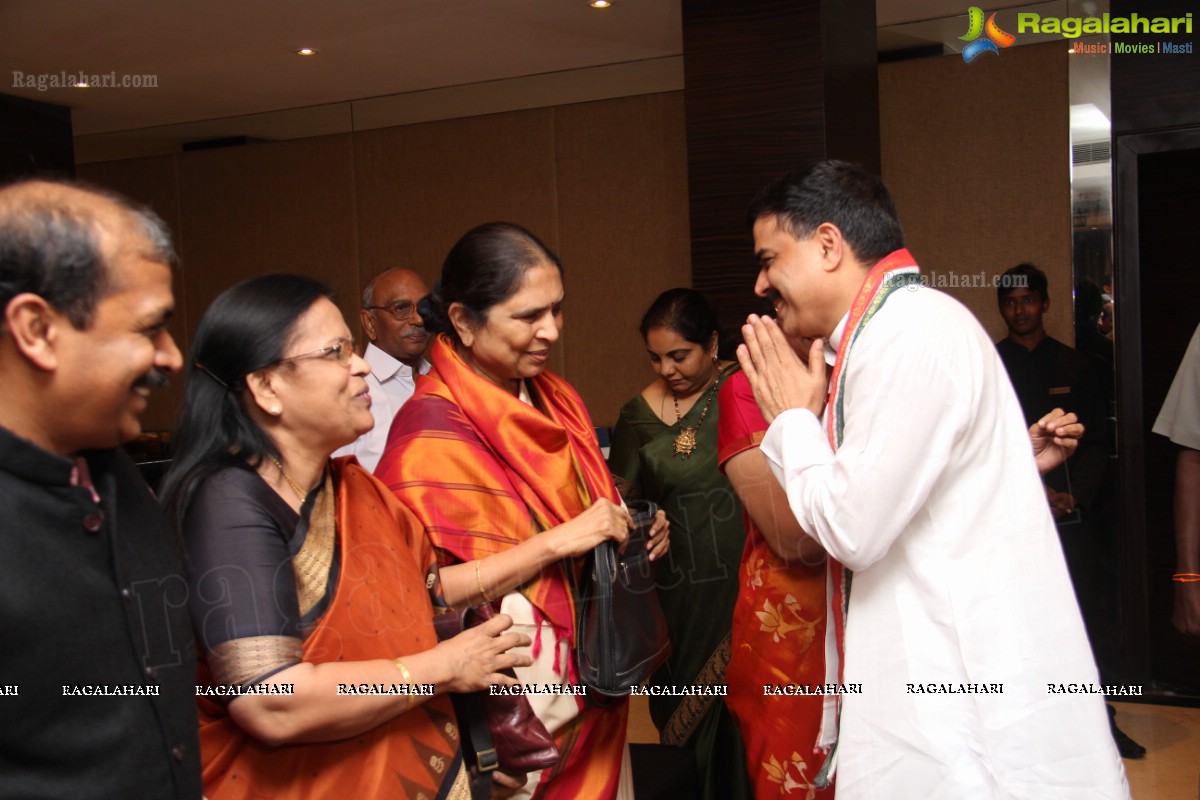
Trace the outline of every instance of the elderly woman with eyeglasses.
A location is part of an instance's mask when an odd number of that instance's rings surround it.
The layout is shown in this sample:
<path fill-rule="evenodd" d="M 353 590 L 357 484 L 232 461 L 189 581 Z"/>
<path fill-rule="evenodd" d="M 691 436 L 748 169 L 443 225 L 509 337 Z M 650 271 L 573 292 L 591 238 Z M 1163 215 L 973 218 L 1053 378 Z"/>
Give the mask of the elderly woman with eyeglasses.
<path fill-rule="evenodd" d="M 330 460 L 330 454 L 372 427 L 365 362 L 354 353 L 350 333 L 327 288 L 307 277 L 271 275 L 247 280 L 219 296 L 202 318 L 193 345 L 181 420 L 176 434 L 177 458 L 164 483 L 164 502 L 188 554 L 189 584 L 187 598 L 202 655 L 198 676 L 203 782 L 208 798 L 411 797 L 470 796 L 449 693 L 514 682 L 500 671 L 531 661 L 508 650 L 531 642 L 525 635 L 505 632 L 512 620 L 502 615 L 439 644 L 431 622 L 441 594 L 435 555 L 419 521 L 352 458 Z M 492 789 L 502 796 L 524 781 L 498 775 Z M 166 592 L 165 602 L 184 602 L 184 592 Z"/>

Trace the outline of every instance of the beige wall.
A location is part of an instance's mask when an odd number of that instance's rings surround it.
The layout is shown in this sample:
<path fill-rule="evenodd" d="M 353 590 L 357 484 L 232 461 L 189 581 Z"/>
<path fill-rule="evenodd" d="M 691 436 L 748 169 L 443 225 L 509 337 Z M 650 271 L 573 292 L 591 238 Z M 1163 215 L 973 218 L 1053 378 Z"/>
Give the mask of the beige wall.
<path fill-rule="evenodd" d="M 175 232 L 184 263 L 176 281 L 180 312 L 173 328 L 184 348 L 205 307 L 219 292 L 243 277 L 282 270 L 317 276 L 334 287 L 353 330 L 360 287 L 380 269 L 403 265 L 434 281 L 448 247 L 470 226 L 500 218 L 526 225 L 560 253 L 565 269 L 567 330 L 551 364 L 579 389 L 598 424 L 613 424 L 619 406 L 653 378 L 635 324 L 659 291 L 691 282 L 683 92 L 675 91 L 174 155 L 79 165 L 80 176 L 153 205 Z M 1067 54 L 1061 45 L 1020 46 L 966 65 L 958 55 L 888 64 L 879 67 L 883 174 L 894 192 L 910 248 L 930 276 L 995 274 L 1029 259 L 1048 272 L 1053 303 L 1046 325 L 1052 335 L 1071 343 L 1071 225 L 1069 179 Z M 997 340 L 1004 335 L 992 287 L 946 290 L 971 308 Z M 147 430 L 170 429 L 179 392 L 176 386 L 147 412 Z"/>
<path fill-rule="evenodd" d="M 565 267 L 566 329 L 552 365 L 579 389 L 598 424 L 613 424 L 618 407 L 651 378 L 635 327 L 643 310 L 661 290 L 690 283 L 685 137 L 682 92 L 656 94 L 191 153 L 79 165 L 79 176 L 150 204 L 173 229 L 183 264 L 176 278 L 178 313 L 172 329 L 184 350 L 204 310 L 218 293 L 243 278 L 279 270 L 319 277 L 333 287 L 354 330 L 359 290 L 375 272 L 395 265 L 412 268 L 432 283 L 450 246 L 469 226 L 501 218 L 526 225 L 558 252 Z M 153 403 L 144 420 L 147 430 L 170 429 L 180 394 L 177 386 Z"/>
<path fill-rule="evenodd" d="M 1069 148 L 1068 56 L 1066 45 L 1051 43 L 1010 48 L 996 57 L 986 54 L 968 65 L 957 55 L 884 64 L 880 68 L 880 117 L 883 176 L 893 192 L 908 245 L 925 273 L 943 275 L 985 272 L 988 279 L 1023 261 L 1032 261 L 1047 273 L 1052 301 L 1046 322 L 1049 334 L 1073 344 Z M 995 289 L 988 288 L 945 289 L 974 311 L 995 340 L 1007 332 L 997 310 Z"/>

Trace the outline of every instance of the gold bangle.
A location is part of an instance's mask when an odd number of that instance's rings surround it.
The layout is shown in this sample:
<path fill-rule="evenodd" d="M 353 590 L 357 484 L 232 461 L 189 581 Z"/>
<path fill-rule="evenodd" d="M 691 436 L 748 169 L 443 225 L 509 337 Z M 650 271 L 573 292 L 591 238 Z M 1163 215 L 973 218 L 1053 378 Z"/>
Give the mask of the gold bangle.
<path fill-rule="evenodd" d="M 1173 581 L 1183 583 L 1193 583 L 1200 582 L 1200 574 L 1188 573 L 1181 573 L 1173 575 Z"/>
<path fill-rule="evenodd" d="M 409 690 L 406 696 L 406 705 L 405 710 L 406 712 L 412 708 L 414 704 L 414 696 L 413 692 L 414 686 L 411 674 L 400 659 L 394 659 L 392 663 L 401 674 L 405 683 Z"/>
<path fill-rule="evenodd" d="M 477 581 L 477 585 L 481 596 L 484 602 L 488 603 L 492 602 L 492 598 L 490 598 L 482 582 L 480 568 L 482 559 L 480 559 L 475 561 L 475 574 Z"/>

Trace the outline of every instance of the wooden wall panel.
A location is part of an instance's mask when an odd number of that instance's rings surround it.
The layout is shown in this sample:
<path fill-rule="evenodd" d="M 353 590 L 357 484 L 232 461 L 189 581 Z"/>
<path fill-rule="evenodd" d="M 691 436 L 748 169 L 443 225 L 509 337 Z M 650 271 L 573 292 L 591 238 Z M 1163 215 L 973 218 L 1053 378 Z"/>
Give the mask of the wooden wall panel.
<path fill-rule="evenodd" d="M 690 283 L 683 95 L 681 91 L 314 138 L 134 160 L 94 163 L 80 167 L 85 177 L 154 206 L 174 231 L 184 265 L 177 277 L 178 338 L 184 347 L 205 308 L 219 292 L 247 276 L 287 270 L 317 277 L 332 285 L 354 331 L 360 289 L 375 272 L 398 265 L 415 270 L 432 284 L 452 243 L 470 227 L 489 220 L 506 219 L 528 227 L 564 258 L 568 296 L 567 329 L 550 365 L 578 386 L 599 424 L 614 423 L 618 406 L 651 379 L 635 326 L 646 306 L 663 289 Z M 174 395 L 152 422 L 155 428 L 170 427 L 176 400 Z"/>
<path fill-rule="evenodd" d="M 565 267 L 566 303 L 564 340 L 565 374 L 583 396 L 597 425 L 614 425 L 620 406 L 653 378 L 637 326 L 644 311 L 658 294 L 671 287 L 691 285 L 685 138 L 682 93 L 676 92 L 565 106 L 555 111 L 556 174 L 559 215 L 559 253 Z"/>
<path fill-rule="evenodd" d="M 77 177 L 90 183 L 116 191 L 137 202 L 148 206 L 164 221 L 171 231 L 180 263 L 173 276 L 173 289 L 176 307 L 169 329 L 180 349 L 186 354 L 194 320 L 189 319 L 184 273 L 187 267 L 182 230 L 177 166 L 178 158 L 174 156 L 161 156 L 123 161 L 82 164 L 77 167 Z M 142 417 L 143 429 L 147 431 L 167 431 L 173 429 L 178 407 L 182 400 L 182 377 L 175 377 L 169 389 L 154 392 Z"/>
<path fill-rule="evenodd" d="M 539 109 L 373 130 L 355 134 L 355 176 L 363 286 L 377 271 L 400 266 L 419 273 L 431 287 L 439 275 L 444 258 L 456 240 L 469 229 L 484 222 L 501 220 L 522 224 L 553 249 L 557 250 L 557 218 L 554 167 L 553 110 Z M 562 354 L 560 349 L 551 356 L 551 369 L 562 371 Z"/>
<path fill-rule="evenodd" d="M 1200 85 L 1200 59 L 1193 53 L 1161 54 L 1124 53 L 1110 55 L 1113 135 L 1200 125 L 1200 101 L 1197 90 Z M 1112 0 L 1111 17 L 1128 16 L 1180 18 L 1189 13 L 1197 17 L 1195 0 L 1157 0 L 1150 4 L 1137 0 Z M 1123 34 L 1112 38 L 1127 44 L 1148 44 L 1155 46 L 1165 41 L 1181 44 L 1189 43 L 1194 50 L 1198 44 L 1193 34 L 1183 33 L 1175 34 Z"/>
<path fill-rule="evenodd" d="M 1139 436 L 1144 444 L 1145 525 L 1144 530 L 1146 596 L 1149 612 L 1143 620 L 1148 627 L 1150 676 L 1157 687 L 1200 695 L 1200 643 L 1183 636 L 1171 624 L 1175 588 L 1169 578 L 1177 569 L 1174 510 L 1176 458 L 1181 448 L 1151 430 L 1200 319 L 1196 299 L 1200 292 L 1200 273 L 1195 269 L 1193 228 L 1200 205 L 1200 128 L 1187 133 L 1191 145 L 1168 151 L 1140 154 L 1137 169 L 1137 208 L 1128 210 L 1136 216 L 1138 304 L 1143 324 L 1140 331 L 1141 418 L 1130 411 L 1118 417 L 1130 436 Z M 1127 263 L 1118 278 L 1133 277 Z M 1128 357 L 1128 350 L 1120 350 L 1118 355 Z"/>
<path fill-rule="evenodd" d="M 1071 238 L 1072 230 L 1069 165 L 1068 52 L 1059 42 L 1011 48 L 967 65 L 958 55 L 885 64 L 879 67 L 882 174 L 893 193 L 910 249 L 930 278 L 984 274 L 988 280 L 1021 261 L 1032 261 L 1047 273 L 1052 301 L 1045 323 L 1049 334 L 1069 344 L 1073 343 Z M 945 290 L 973 310 L 995 340 L 1004 337 L 1007 331 L 998 313 L 995 289 L 989 286 Z"/>
<path fill-rule="evenodd" d="M 21 177 L 33 175 L 71 177 L 75 172 L 71 109 L 68 107 L 35 101 L 20 97 L 0 94 L 0 183 Z"/>
<path fill-rule="evenodd" d="M 184 271 L 187 314 L 195 326 L 204 310 L 219 293 L 245 278 L 275 272 L 289 272 L 311 276 L 330 284 L 344 313 L 357 315 L 358 272 L 351 136 L 339 135 L 187 153 L 179 156 L 180 212 L 187 263 Z"/>
<path fill-rule="evenodd" d="M 1197 273 L 1192 263 L 1193 229 L 1200 202 L 1200 62 L 1194 54 L 1117 54 L 1110 58 L 1114 162 L 1114 249 L 1120 485 L 1123 654 L 1129 682 L 1146 683 L 1150 694 L 1196 705 L 1200 690 L 1196 666 L 1200 657 L 1200 645 L 1177 632 L 1170 624 L 1173 599 L 1168 577 L 1176 568 L 1173 510 L 1174 468 L 1178 447 L 1150 431 L 1199 315 L 1196 310 Z M 1112 16 L 1180 16 L 1195 9 L 1195 3 L 1184 0 L 1159 0 L 1151 11 L 1128 0 L 1113 0 Z M 1194 36 L 1181 34 L 1124 35 L 1121 40 L 1128 43 L 1194 42 Z"/>
<path fill-rule="evenodd" d="M 877 171 L 879 155 L 874 1 L 868 0 L 744 0 L 738 4 L 720 0 L 683 0 L 682 9 L 685 66 L 690 208 L 694 285 L 715 301 L 727 326 L 742 322 L 747 312 L 762 310 L 751 290 L 757 270 L 744 217 L 750 201 L 768 181 L 809 161 L 832 157 L 849 159 Z"/>

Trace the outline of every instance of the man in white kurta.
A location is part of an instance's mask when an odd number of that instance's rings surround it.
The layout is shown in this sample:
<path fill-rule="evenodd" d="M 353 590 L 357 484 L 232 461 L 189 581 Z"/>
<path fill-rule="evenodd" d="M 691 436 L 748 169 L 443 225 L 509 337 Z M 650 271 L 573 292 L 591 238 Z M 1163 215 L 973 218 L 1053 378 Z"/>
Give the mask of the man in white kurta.
<path fill-rule="evenodd" d="M 763 268 L 755 291 L 773 301 L 779 323 L 751 318 L 740 356 L 770 426 L 761 446 L 802 528 L 853 573 L 845 628 L 843 684 L 861 684 L 861 693 L 842 696 L 836 775 L 838 799 L 1128 798 L 1123 769 L 1111 738 L 1101 695 L 1099 681 L 1015 395 L 987 334 L 967 309 L 944 294 L 914 284 L 892 292 L 846 349 L 847 318 L 872 265 L 903 245 L 891 202 L 881 181 L 847 164 L 824 162 L 773 183 L 755 203 L 755 246 Z M 826 338 L 845 365 L 839 396 L 844 434 L 835 453 L 824 425 L 824 361 L 814 349 L 805 368 L 786 346 L 783 333 Z"/>
<path fill-rule="evenodd" d="M 1175 486 L 1175 518 L 1178 573 L 1173 575 L 1175 590 L 1173 623 L 1180 632 L 1200 638 L 1200 326 L 1197 326 L 1153 427 L 1153 432 L 1167 437 L 1181 448 L 1177 456 Z"/>
<path fill-rule="evenodd" d="M 403 405 L 414 394 L 416 377 L 429 371 L 430 366 L 423 356 L 430 337 L 416 308 L 418 301 L 429 292 L 424 281 L 412 271 L 397 268 L 384 271 L 370 280 L 363 292 L 360 319 L 369 341 L 363 356 L 372 369 L 367 378 L 375 426 L 354 442 L 337 450 L 333 456 L 355 455 L 364 468 L 373 473 L 383 453 L 392 421 Z"/>

